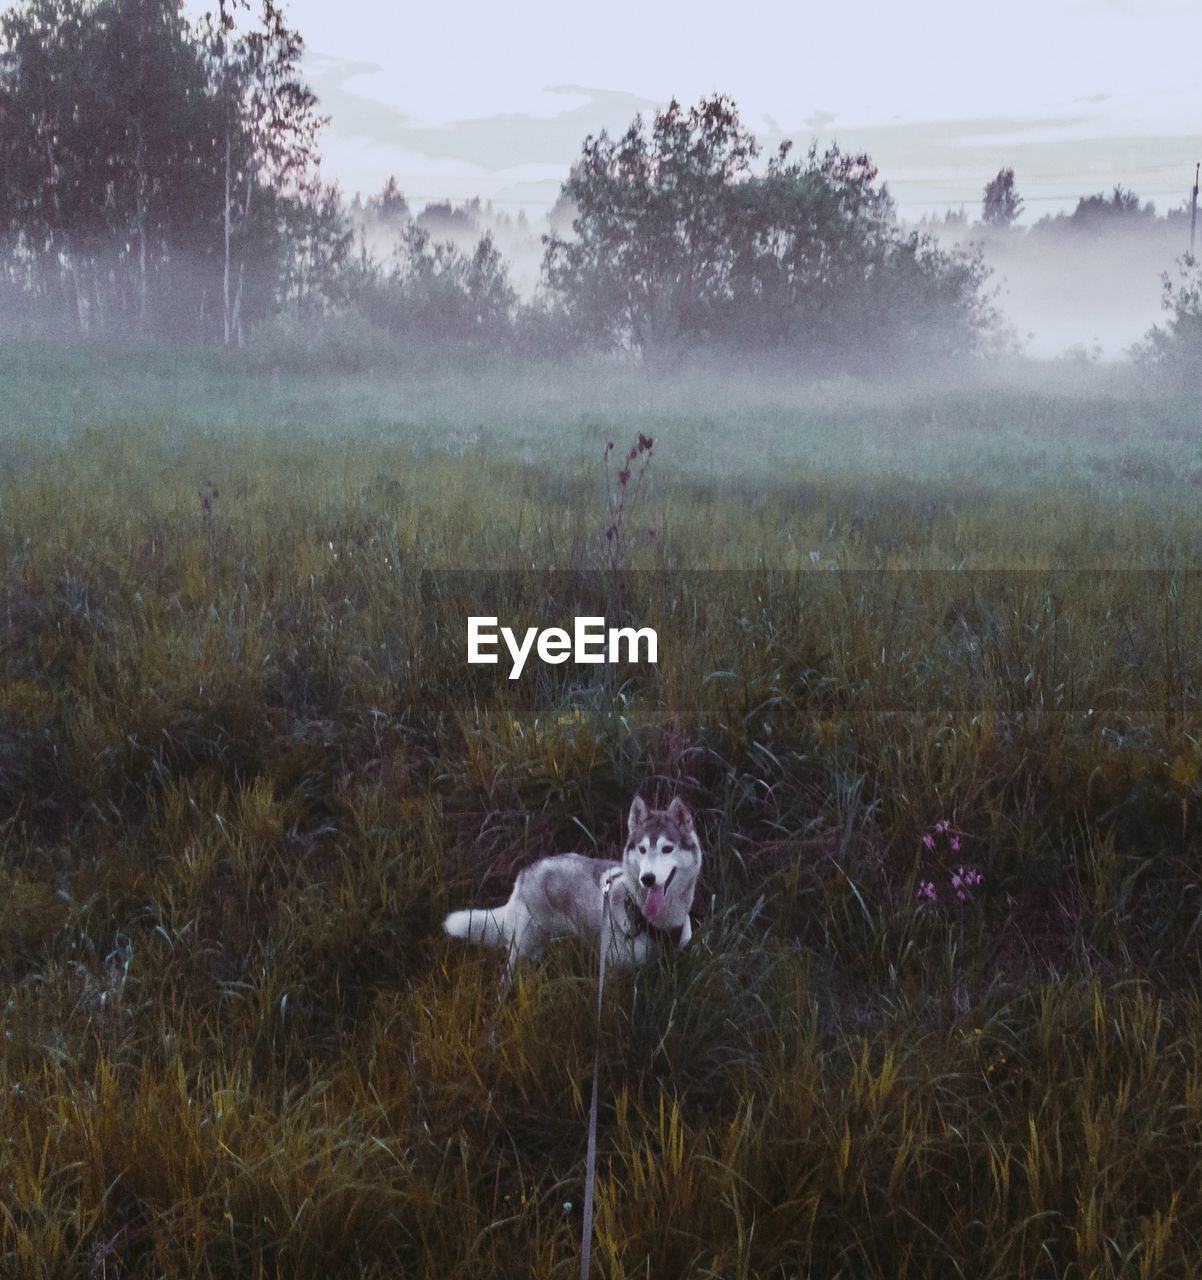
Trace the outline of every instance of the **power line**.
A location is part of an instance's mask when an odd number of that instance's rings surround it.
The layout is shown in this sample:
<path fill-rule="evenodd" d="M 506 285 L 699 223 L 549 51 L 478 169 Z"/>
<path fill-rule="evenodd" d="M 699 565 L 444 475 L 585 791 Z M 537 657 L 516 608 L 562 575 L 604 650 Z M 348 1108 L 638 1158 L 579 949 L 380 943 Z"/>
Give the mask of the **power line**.
<path fill-rule="evenodd" d="M 1092 193 L 1083 193 L 1079 191 L 1070 194 L 1026 196 L 1022 198 L 1024 203 L 1075 200 Z M 1140 198 L 1163 198 L 1180 194 L 1176 191 L 1139 192 Z M 949 202 L 945 200 L 935 201 L 912 201 L 898 202 L 914 205 L 941 205 Z M 975 201 L 979 198 L 979 194 L 969 198 Z"/>
<path fill-rule="evenodd" d="M 454 205 L 457 201 L 464 206 L 478 201 L 482 207 L 489 205 L 510 205 L 528 208 L 550 208 L 559 202 L 559 196 L 554 199 L 534 198 L 432 195 L 402 193 L 407 201 Z M 933 200 L 894 199 L 894 204 L 899 208 L 948 208 L 959 204 L 976 203 L 982 198 L 979 191 L 970 196 L 950 197 Z M 1075 201 L 1095 193 L 1071 192 L 1073 193 L 1023 196 L 1024 204 Z M 1175 190 L 1139 192 L 1140 199 L 1161 199 L 1181 195 L 1183 199 L 1188 198 L 1189 192 L 1182 193 Z"/>
<path fill-rule="evenodd" d="M 1079 200 L 1095 193 L 1074 192 L 1070 194 L 1026 196 L 1022 197 L 1024 204 L 1042 202 Z M 956 203 L 956 198 L 944 200 L 916 201 L 908 200 L 894 201 L 900 207 L 943 207 Z M 1140 199 L 1167 198 L 1181 193 L 1174 191 L 1139 192 Z M 970 197 L 959 199 L 959 203 L 977 202 L 981 198 L 978 193 Z"/>

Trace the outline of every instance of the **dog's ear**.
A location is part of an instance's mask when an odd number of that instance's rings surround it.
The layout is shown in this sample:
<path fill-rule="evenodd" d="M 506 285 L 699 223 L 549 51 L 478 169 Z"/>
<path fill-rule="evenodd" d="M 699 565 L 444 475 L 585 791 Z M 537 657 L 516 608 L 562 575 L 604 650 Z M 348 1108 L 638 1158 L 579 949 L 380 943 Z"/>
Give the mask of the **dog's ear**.
<path fill-rule="evenodd" d="M 640 795 L 636 794 L 632 802 L 628 817 L 628 834 L 633 835 L 634 831 L 646 821 L 649 811 L 646 803 Z"/>
<path fill-rule="evenodd" d="M 686 835 L 692 833 L 694 829 L 693 818 L 687 807 L 680 798 L 676 796 L 671 803 L 668 810 L 668 816 Z"/>

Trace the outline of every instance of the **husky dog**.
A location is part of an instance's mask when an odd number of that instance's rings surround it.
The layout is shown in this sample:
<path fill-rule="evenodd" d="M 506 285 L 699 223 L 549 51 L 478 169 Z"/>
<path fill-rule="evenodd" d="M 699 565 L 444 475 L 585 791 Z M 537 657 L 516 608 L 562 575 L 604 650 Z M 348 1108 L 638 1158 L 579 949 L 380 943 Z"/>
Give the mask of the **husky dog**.
<path fill-rule="evenodd" d="M 511 974 L 520 957 L 538 958 L 549 938 L 571 934 L 584 937 L 601 933 L 608 941 L 607 960 L 623 967 L 645 963 L 654 948 L 654 938 L 660 934 L 673 938 L 681 949 L 688 943 L 692 931 L 689 914 L 703 856 L 690 811 L 678 797 L 666 810 L 653 810 L 636 794 L 629 811 L 627 844 L 620 862 L 567 853 L 543 858 L 519 872 L 510 899 L 499 908 L 460 910 L 447 915 L 443 928 L 448 935 L 508 949 Z"/>

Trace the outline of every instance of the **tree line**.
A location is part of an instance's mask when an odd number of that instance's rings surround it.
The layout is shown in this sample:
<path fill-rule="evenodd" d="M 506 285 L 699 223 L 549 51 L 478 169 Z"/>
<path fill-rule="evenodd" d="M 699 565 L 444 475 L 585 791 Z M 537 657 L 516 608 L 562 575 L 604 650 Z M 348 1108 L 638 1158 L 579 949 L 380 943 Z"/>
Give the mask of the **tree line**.
<path fill-rule="evenodd" d="M 482 210 L 433 206 L 414 219 L 395 179 L 367 203 L 348 204 L 320 175 L 320 106 L 301 76 L 302 36 L 288 24 L 279 0 L 218 0 L 217 9 L 189 22 L 180 0 L 23 0 L 0 18 L 0 318 L 9 330 L 86 335 L 137 334 L 236 346 L 257 330 L 290 324 L 295 332 L 370 334 L 401 346 L 496 347 L 531 353 L 618 349 L 657 359 L 714 350 L 741 357 L 771 354 L 820 367 L 885 366 L 957 358 L 987 349 L 999 333 L 980 250 L 942 247 L 934 235 L 900 227 L 892 199 L 868 156 L 812 147 L 798 157 L 787 143 L 765 159 L 730 98 L 716 94 L 687 109 L 675 101 L 619 134 L 585 138 L 542 239 L 539 288 L 522 301 L 493 232 L 467 239 Z M 985 191 L 986 222 L 1008 224 L 1021 206 L 1007 170 Z"/>
<path fill-rule="evenodd" d="M 984 187 L 976 227 L 985 231 L 1029 236 L 1035 239 L 1054 236 L 1079 236 L 1105 232 L 1162 232 L 1180 237 L 1188 229 L 1190 214 L 1185 204 L 1159 215 L 1153 200 L 1143 201 L 1136 192 L 1118 183 L 1109 192 L 1101 191 L 1079 197 L 1071 210 L 1045 215 L 1027 226 L 1018 223 L 1027 203 L 1018 190 L 1014 168 L 1004 167 Z M 969 227 L 969 212 L 962 206 L 933 217 L 925 217 L 918 222 L 920 227 Z"/>
<path fill-rule="evenodd" d="M 247 0 L 219 0 L 218 9 L 191 25 L 176 0 L 29 0 L 4 12 L 0 25 L 0 228 L 5 236 L 0 301 L 6 311 L 48 328 L 86 333 L 136 331 L 233 343 L 276 308 L 325 287 L 324 276 L 349 246 L 335 191 L 318 181 L 316 138 L 322 121 L 298 70 L 304 42 L 287 24 L 276 0 L 262 0 L 253 13 Z"/>

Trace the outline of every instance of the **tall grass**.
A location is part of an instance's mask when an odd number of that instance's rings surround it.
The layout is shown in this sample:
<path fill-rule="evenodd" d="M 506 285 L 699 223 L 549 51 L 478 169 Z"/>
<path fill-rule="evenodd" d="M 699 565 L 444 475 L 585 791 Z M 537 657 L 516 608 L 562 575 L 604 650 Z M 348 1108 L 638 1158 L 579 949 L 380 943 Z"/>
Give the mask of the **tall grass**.
<path fill-rule="evenodd" d="M 286 384 L 252 368 L 22 351 L 5 355 L 0 475 L 0 1272 L 29 1276 L 569 1276 L 577 1270 L 595 963 L 586 946 L 564 943 L 501 997 L 499 956 L 454 945 L 438 929 L 448 908 L 503 898 L 518 866 L 554 850 L 613 851 L 631 792 L 684 795 L 698 813 L 707 854 L 692 946 L 606 988 L 595 1267 L 604 1276 L 1159 1276 L 1192 1273 L 1202 1230 L 1198 849 L 1200 628 L 1196 507 L 1188 408 L 1115 384 L 903 390 L 736 388 L 721 400 L 703 374 L 659 390 L 630 374 L 522 386 L 494 375 Z M 521 681 L 465 663 L 469 612 L 525 627 L 613 609 L 603 446 L 654 435 L 656 457 L 624 522 L 621 610 L 661 635 L 657 668 L 531 667 Z"/>

